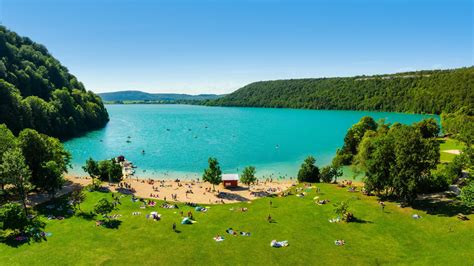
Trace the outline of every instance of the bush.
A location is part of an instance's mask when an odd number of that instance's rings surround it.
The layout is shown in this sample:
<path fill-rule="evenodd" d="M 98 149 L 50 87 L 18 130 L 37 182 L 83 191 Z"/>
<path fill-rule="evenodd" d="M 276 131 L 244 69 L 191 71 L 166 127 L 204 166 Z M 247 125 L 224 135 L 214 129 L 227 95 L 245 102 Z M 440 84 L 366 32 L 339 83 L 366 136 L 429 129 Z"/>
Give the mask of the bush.
<path fill-rule="evenodd" d="M 316 161 L 314 157 L 310 156 L 308 156 L 304 161 L 298 173 L 298 181 L 301 182 L 320 182 L 320 178 L 319 169 L 315 164 Z"/>
<path fill-rule="evenodd" d="M 461 199 L 465 205 L 471 208 L 474 208 L 474 181 L 471 181 L 468 185 L 463 188 L 461 192 Z"/>

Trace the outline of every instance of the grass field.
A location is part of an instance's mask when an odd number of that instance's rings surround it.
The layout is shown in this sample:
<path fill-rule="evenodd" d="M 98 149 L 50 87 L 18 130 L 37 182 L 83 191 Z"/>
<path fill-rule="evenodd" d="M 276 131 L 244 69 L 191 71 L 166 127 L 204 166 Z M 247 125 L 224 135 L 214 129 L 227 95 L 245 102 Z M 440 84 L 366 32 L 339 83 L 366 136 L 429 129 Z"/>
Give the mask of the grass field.
<path fill-rule="evenodd" d="M 297 264 L 324 265 L 339 265 L 346 264 L 361 265 L 396 264 L 441 265 L 472 265 L 474 261 L 474 215 L 469 215 L 470 221 L 459 221 L 455 216 L 462 208 L 458 206 L 422 206 L 433 214 L 428 214 L 424 211 L 398 207 L 395 203 L 388 203 L 383 213 L 375 197 L 367 197 L 357 193 L 350 193 L 331 184 L 318 184 L 321 190 L 320 199 L 330 199 L 331 203 L 319 206 L 313 203 L 314 189 L 305 197 L 299 198 L 293 195 L 283 198 L 263 198 L 250 203 L 211 205 L 208 213 L 197 213 L 190 207 L 180 205 L 180 210 L 152 207 L 145 210 L 139 208 L 140 202 L 132 202 L 129 195 L 121 199 L 122 204 L 115 213 L 123 215 L 120 219 L 121 223 L 116 229 L 95 226 L 95 219 L 86 216 L 74 215 L 63 220 L 48 220 L 44 217 L 49 214 L 59 214 L 42 206 L 37 210 L 47 225 L 45 231 L 53 234 L 46 241 L 15 246 L 0 243 L 0 265 L 38 265 L 99 264 L 103 265 L 144 264 L 166 265 L 175 264 L 242 264 L 293 265 Z M 332 203 L 351 198 L 350 209 L 358 220 L 352 223 L 329 223 L 327 219 L 335 217 Z M 95 203 L 102 197 L 112 198 L 110 193 L 93 192 L 87 194 L 87 199 L 82 208 L 86 213 L 92 210 Z M 181 210 L 185 212 L 192 210 L 197 223 L 190 225 L 179 224 Z M 239 230 L 252 232 L 250 237 L 232 236 L 224 232 L 229 227 Z M 162 214 L 162 220 L 157 222 L 145 219 L 145 214 L 155 210 Z M 269 244 L 272 239 L 289 241 L 289 247 L 273 248 Z M 226 237 L 224 242 L 214 242 L 213 237 L 218 234 Z M 345 239 L 346 246 L 337 246 L 333 243 L 337 239 Z M 239 206 L 248 207 L 246 212 L 228 210 Z M 172 222 L 178 223 L 179 234 L 172 231 Z M 268 223 L 266 217 L 271 214 L 276 223 Z M 420 214 L 422 219 L 414 219 L 410 216 L 415 213 Z M 137 211 L 142 212 L 139 217 L 131 214 Z M 57 206 L 64 202 L 57 200 Z M 273 208 L 268 204 L 273 200 Z"/>
<path fill-rule="evenodd" d="M 443 162 L 449 162 L 453 160 L 456 155 L 451 153 L 443 152 L 446 150 L 462 150 L 465 146 L 464 144 L 456 140 L 452 139 L 448 139 L 444 140 L 445 139 L 440 139 L 440 161 Z"/>

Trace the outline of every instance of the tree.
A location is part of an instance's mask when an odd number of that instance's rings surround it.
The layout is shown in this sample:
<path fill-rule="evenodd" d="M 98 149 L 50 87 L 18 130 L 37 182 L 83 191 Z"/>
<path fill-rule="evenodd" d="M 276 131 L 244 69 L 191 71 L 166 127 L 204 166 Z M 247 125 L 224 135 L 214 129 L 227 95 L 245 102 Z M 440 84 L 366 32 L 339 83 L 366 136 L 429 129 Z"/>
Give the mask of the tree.
<path fill-rule="evenodd" d="M 213 185 L 213 189 L 215 192 L 215 185 L 219 185 L 222 181 L 222 172 L 218 162 L 216 158 L 211 158 L 208 159 L 209 168 L 208 166 L 208 168 L 204 170 L 204 173 L 202 179 L 203 181 L 211 183 Z"/>
<path fill-rule="evenodd" d="M 374 119 L 368 116 L 365 116 L 360 119 L 360 121 L 352 126 L 348 131 L 344 139 L 344 143 L 342 149 L 338 150 L 334 159 L 333 164 L 338 166 L 351 164 L 354 156 L 357 154 L 359 145 L 367 131 L 376 131 L 378 126 Z"/>
<path fill-rule="evenodd" d="M 77 208 L 77 209 L 81 210 L 80 205 L 86 198 L 86 194 L 84 193 L 82 188 L 78 189 L 75 189 L 71 194 L 71 200 L 72 204 L 75 209 Z"/>
<path fill-rule="evenodd" d="M 2 155 L 7 151 L 15 147 L 16 145 L 16 140 L 12 132 L 7 128 L 5 124 L 0 124 L 0 164 L 2 164 Z M 0 188 L 3 192 L 4 186 L 7 182 L 7 180 L 3 180 L 3 179 L 0 175 Z"/>
<path fill-rule="evenodd" d="M 105 198 L 103 198 L 98 201 L 98 202 L 94 207 L 94 212 L 101 215 L 105 218 L 109 219 L 108 216 L 109 212 L 110 213 L 117 208 L 116 207 L 114 203 L 109 201 Z"/>
<path fill-rule="evenodd" d="M 67 172 L 68 167 L 70 164 L 71 157 L 70 153 L 65 150 L 64 147 L 59 140 L 39 133 L 37 131 L 30 129 L 26 129 L 21 131 L 18 137 L 18 142 L 24 156 L 26 162 L 32 173 L 31 182 L 36 188 L 50 191 L 55 185 L 52 188 L 52 184 L 57 184 L 58 180 L 59 180 L 57 175 L 50 175 L 53 165 L 55 172 Z M 56 164 L 51 163 L 47 163 L 51 161 Z"/>
<path fill-rule="evenodd" d="M 342 172 L 340 167 L 333 166 L 329 165 L 322 168 L 320 174 L 320 178 L 322 181 L 327 183 L 336 182 L 338 177 L 342 176 L 343 173 Z"/>
<path fill-rule="evenodd" d="M 89 174 L 89 175 L 93 180 L 94 183 L 94 179 L 100 176 L 99 166 L 98 165 L 97 161 L 96 161 L 91 158 L 90 157 L 87 161 L 86 159 L 86 163 L 82 168 L 84 171 L 85 172 Z"/>
<path fill-rule="evenodd" d="M 27 165 L 26 165 L 24 156 L 19 148 L 15 148 L 7 151 L 3 155 L 2 160 L 3 162 L 0 166 L 0 174 L 4 180 L 8 180 L 8 183 L 12 185 L 15 195 L 19 198 L 22 203 L 26 218 L 28 215 L 28 211 L 26 203 L 27 201 L 27 196 L 30 186 L 31 185 L 29 181 L 31 177 L 31 173 Z"/>
<path fill-rule="evenodd" d="M 346 201 L 343 201 L 333 204 L 334 207 L 334 211 L 337 215 L 341 217 L 341 219 L 347 222 L 349 222 L 352 220 L 353 216 L 348 210 L 349 208 L 349 200 L 344 200 Z"/>
<path fill-rule="evenodd" d="M 49 194 L 53 199 L 55 195 L 57 190 L 62 188 L 63 185 L 65 181 L 64 179 L 62 170 L 55 161 L 49 161 L 43 165 L 45 177 L 44 175 L 44 182 L 43 187 Z"/>
<path fill-rule="evenodd" d="M 256 168 L 252 166 L 247 166 L 249 167 L 245 167 L 242 173 L 240 180 L 242 183 L 247 185 L 250 186 L 250 184 L 254 183 L 257 179 L 255 175 L 256 171 Z"/>
<path fill-rule="evenodd" d="M 432 138 L 437 137 L 440 131 L 440 128 L 436 120 L 432 118 L 428 118 L 430 119 L 423 119 L 423 120 L 419 122 L 414 124 L 414 127 L 420 132 L 424 139 L 425 138 Z"/>
<path fill-rule="evenodd" d="M 297 177 L 299 182 L 319 182 L 320 180 L 319 168 L 315 165 L 316 161 L 314 157 L 310 156 L 308 156 L 304 161 L 298 173 L 298 177 Z"/>
<path fill-rule="evenodd" d="M 16 231 L 19 230 L 23 230 L 28 224 L 28 220 L 23 208 L 20 204 L 14 203 L 7 203 L 0 208 L 0 229 L 4 231 L 8 230 L 12 230 Z"/>
<path fill-rule="evenodd" d="M 393 132 L 394 136 L 394 148 L 395 160 L 392 164 L 391 174 L 393 178 L 393 188 L 394 194 L 406 202 L 411 203 L 416 197 L 421 179 L 430 175 L 432 170 L 435 169 L 439 159 L 439 143 L 433 139 L 424 139 L 420 132 L 416 131 L 415 127 L 404 126 Z"/>
<path fill-rule="evenodd" d="M 426 180 L 430 180 L 431 170 L 435 169 L 439 159 L 439 143 L 433 138 L 424 138 L 421 132 L 416 126 L 394 125 L 385 133 L 378 133 L 362 142 L 356 160 L 366 173 L 365 186 L 368 191 L 374 191 L 380 194 L 383 192 L 390 196 L 394 196 L 408 203 L 413 201 L 418 193 L 423 190 L 426 185 Z"/>
<path fill-rule="evenodd" d="M 100 176 L 101 181 L 107 180 L 111 183 L 114 182 L 118 182 L 121 180 L 122 176 L 122 167 L 112 159 L 110 160 L 104 160 L 99 162 L 98 165 L 99 172 Z"/>
<path fill-rule="evenodd" d="M 467 206 L 471 208 L 474 208 L 474 181 L 471 181 L 470 183 L 461 190 L 461 199 L 463 203 Z"/>

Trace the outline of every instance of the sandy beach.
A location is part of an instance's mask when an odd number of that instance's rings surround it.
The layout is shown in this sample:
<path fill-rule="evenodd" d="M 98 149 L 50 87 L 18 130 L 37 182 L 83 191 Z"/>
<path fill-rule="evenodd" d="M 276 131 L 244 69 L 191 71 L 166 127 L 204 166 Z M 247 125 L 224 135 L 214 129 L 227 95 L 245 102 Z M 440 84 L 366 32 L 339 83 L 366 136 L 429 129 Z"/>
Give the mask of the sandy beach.
<path fill-rule="evenodd" d="M 108 188 L 112 191 L 117 192 L 133 193 L 137 197 L 147 198 L 161 200 L 166 200 L 172 202 L 189 202 L 205 204 L 218 204 L 248 201 L 274 194 L 281 194 L 295 183 L 290 181 L 260 181 L 249 188 L 245 185 L 239 184 L 239 187 L 229 189 L 225 188 L 221 185 L 215 186 L 215 192 L 212 192 L 212 185 L 205 182 L 193 180 L 183 180 L 179 182 L 172 180 L 140 179 L 127 179 L 118 184 L 109 184 L 104 181 L 103 186 Z M 84 186 L 89 185 L 92 181 L 90 177 L 67 176 L 66 178 L 73 183 Z"/>

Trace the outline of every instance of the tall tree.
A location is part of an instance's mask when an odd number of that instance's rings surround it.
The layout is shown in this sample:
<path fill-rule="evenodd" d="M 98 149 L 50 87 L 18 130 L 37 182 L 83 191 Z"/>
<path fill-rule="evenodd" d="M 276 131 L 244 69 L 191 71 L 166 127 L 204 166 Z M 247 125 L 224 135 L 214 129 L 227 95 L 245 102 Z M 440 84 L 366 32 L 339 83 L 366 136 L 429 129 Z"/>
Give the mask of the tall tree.
<path fill-rule="evenodd" d="M 55 184 L 59 180 L 57 175 L 51 175 L 51 167 L 53 167 L 53 163 L 50 163 L 47 169 L 48 162 L 52 161 L 55 165 L 54 166 L 56 172 L 67 172 L 67 169 L 70 164 L 71 154 L 65 150 L 63 145 L 55 138 L 49 137 L 34 130 L 30 129 L 26 129 L 21 131 L 18 137 L 18 144 L 22 151 L 28 165 L 32 173 L 31 183 L 37 188 L 51 191 L 51 184 Z"/>
<path fill-rule="evenodd" d="M 240 180 L 242 183 L 247 185 L 250 186 L 250 184 L 255 183 L 257 179 L 255 175 L 256 171 L 256 168 L 252 166 L 249 166 L 245 167 L 242 173 Z"/>
<path fill-rule="evenodd" d="M 221 184 L 222 180 L 222 172 L 218 162 L 216 158 L 209 158 L 208 161 L 209 166 L 208 168 L 204 170 L 204 173 L 202 179 L 203 181 L 211 183 L 213 186 L 213 190 L 215 190 L 215 185 Z"/>
<path fill-rule="evenodd" d="M 31 172 L 26 164 L 25 159 L 20 149 L 16 148 L 7 151 L 3 154 L 2 161 L 3 161 L 0 167 L 0 175 L 12 185 L 15 195 L 19 198 L 22 203 L 24 210 L 26 216 L 28 216 L 27 201 L 27 195 L 30 188 L 30 184 Z"/>
<path fill-rule="evenodd" d="M 89 174 L 89 175 L 93 180 L 93 182 L 95 178 L 99 177 L 100 173 L 99 168 L 97 161 L 96 161 L 91 158 L 90 158 L 86 160 L 86 163 L 82 168 L 84 171 L 85 172 Z"/>

